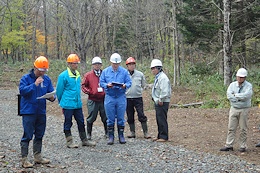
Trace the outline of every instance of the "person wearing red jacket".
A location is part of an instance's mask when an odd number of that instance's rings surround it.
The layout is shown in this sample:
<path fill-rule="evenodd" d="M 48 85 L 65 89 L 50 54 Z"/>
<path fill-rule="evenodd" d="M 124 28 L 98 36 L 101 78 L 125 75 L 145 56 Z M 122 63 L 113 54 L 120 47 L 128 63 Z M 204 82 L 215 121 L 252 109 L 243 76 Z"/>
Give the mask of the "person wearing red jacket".
<path fill-rule="evenodd" d="M 101 74 L 102 70 L 101 71 L 102 61 L 100 57 L 94 57 L 92 60 L 92 64 L 93 70 L 90 71 L 85 74 L 82 83 L 81 87 L 83 92 L 88 95 L 87 108 L 88 108 L 87 127 L 87 139 L 91 140 L 93 123 L 96 121 L 98 113 L 99 112 L 102 121 L 104 126 L 105 131 L 105 135 L 107 138 L 107 125 L 106 121 L 107 119 L 104 107 L 104 101 L 105 93 L 102 87 L 100 87 L 100 80 L 99 78 Z"/>

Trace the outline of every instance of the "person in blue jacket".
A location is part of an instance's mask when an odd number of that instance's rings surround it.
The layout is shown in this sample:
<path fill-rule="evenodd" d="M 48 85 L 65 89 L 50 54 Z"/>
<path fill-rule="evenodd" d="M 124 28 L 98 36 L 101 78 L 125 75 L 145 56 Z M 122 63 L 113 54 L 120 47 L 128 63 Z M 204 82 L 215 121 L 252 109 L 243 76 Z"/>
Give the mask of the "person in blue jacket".
<path fill-rule="evenodd" d="M 32 139 L 34 134 L 33 144 L 34 163 L 46 164 L 50 162 L 50 160 L 43 158 L 41 154 L 42 148 L 42 141 L 45 131 L 46 127 L 46 98 L 41 99 L 37 99 L 37 97 L 41 97 L 47 93 L 53 92 L 54 90 L 51 79 L 45 74 L 49 67 L 49 63 L 46 57 L 40 56 L 34 61 L 34 68 L 30 70 L 30 72 L 22 77 L 20 81 L 19 90 L 21 98 L 20 103 L 20 114 L 22 117 L 23 131 L 24 129 L 23 135 L 20 142 L 22 159 L 22 166 L 25 168 L 29 168 L 34 166 L 28 159 L 28 153 L 29 143 Z M 47 98 L 47 100 L 54 102 L 55 98 L 54 94 Z"/>
<path fill-rule="evenodd" d="M 74 144 L 73 141 L 71 132 L 71 128 L 73 124 L 72 119 L 73 115 L 77 123 L 79 135 L 82 142 L 82 146 L 94 146 L 97 144 L 93 141 L 87 140 L 86 133 L 84 119 L 82 108 L 81 93 L 81 82 L 80 73 L 77 71 L 78 65 L 80 61 L 79 57 L 75 54 L 70 54 L 67 59 L 67 63 L 68 65 L 67 70 L 64 71 L 59 75 L 56 87 L 56 93 L 59 104 L 62 109 L 64 116 L 65 120 L 64 121 L 64 131 L 67 143 L 66 144 L 68 148 L 78 148 L 78 145 Z"/>
<path fill-rule="evenodd" d="M 125 121 L 124 116 L 126 109 L 126 94 L 125 94 L 127 89 L 130 88 L 132 83 L 129 75 L 127 70 L 124 68 L 120 66 L 121 60 L 122 62 L 121 56 L 117 53 L 113 53 L 110 58 L 111 66 L 108 67 L 104 69 L 100 77 L 100 84 L 103 89 L 104 87 L 105 93 L 105 101 L 104 99 L 105 110 L 107 117 L 107 125 L 108 129 L 109 137 L 108 145 L 112 145 L 114 142 L 114 128 L 115 122 L 117 119 L 117 123 L 118 135 L 120 144 L 122 144 L 126 143 L 124 136 L 124 131 Z"/>

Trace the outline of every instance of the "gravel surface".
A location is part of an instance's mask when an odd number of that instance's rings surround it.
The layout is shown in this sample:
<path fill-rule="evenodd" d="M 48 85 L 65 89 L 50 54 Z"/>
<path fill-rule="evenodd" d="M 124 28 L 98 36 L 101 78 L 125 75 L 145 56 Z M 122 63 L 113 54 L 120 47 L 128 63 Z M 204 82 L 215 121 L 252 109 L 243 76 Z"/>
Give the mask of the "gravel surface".
<path fill-rule="evenodd" d="M 63 119 L 52 115 L 50 111 L 47 116 L 47 125 L 46 132 L 43 143 L 43 155 L 52 161 L 47 165 L 34 164 L 34 168 L 25 169 L 21 167 L 20 160 L 20 139 L 23 133 L 21 117 L 17 116 L 16 90 L 0 90 L 0 107 L 1 113 L 0 120 L 1 124 L 0 131 L 0 173 L 9 172 L 33 172 L 37 173 L 52 172 L 62 173 L 71 172 L 124 172 L 185 172 L 189 173 L 200 172 L 256 172 L 260 172 L 260 166 L 252 164 L 231 155 L 219 156 L 206 153 L 190 151 L 180 146 L 176 147 L 166 143 L 158 143 L 143 139 L 128 139 L 125 145 L 119 144 L 117 137 L 114 145 L 110 146 L 106 145 L 106 140 L 103 136 L 103 127 L 94 126 L 93 133 L 94 140 L 98 143 L 96 147 L 80 147 L 76 149 L 70 149 L 65 146 L 65 138 L 63 132 Z M 75 121 L 72 130 L 75 142 L 80 143 L 76 127 Z M 29 152 L 29 160 L 33 162 L 32 147 L 31 141 Z"/>

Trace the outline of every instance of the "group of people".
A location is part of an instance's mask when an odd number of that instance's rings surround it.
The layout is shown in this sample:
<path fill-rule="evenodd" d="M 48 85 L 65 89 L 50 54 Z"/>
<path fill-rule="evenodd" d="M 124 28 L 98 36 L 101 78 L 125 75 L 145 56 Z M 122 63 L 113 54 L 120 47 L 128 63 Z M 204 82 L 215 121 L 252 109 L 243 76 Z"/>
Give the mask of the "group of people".
<path fill-rule="evenodd" d="M 46 164 L 51 161 L 42 156 L 41 152 L 42 148 L 42 141 L 46 127 L 46 100 L 53 102 L 57 98 L 64 116 L 64 126 L 63 128 L 66 140 L 66 146 L 69 148 L 76 148 L 79 146 L 73 142 L 71 130 L 73 116 L 76 121 L 82 146 L 95 146 L 96 144 L 92 139 L 92 132 L 93 124 L 96 120 L 99 113 L 104 127 L 104 136 L 108 138 L 108 145 L 114 145 L 114 139 L 115 123 L 117 126 L 119 143 L 123 144 L 127 143 L 124 136 L 125 120 L 124 116 L 126 111 L 130 132 L 127 138 L 136 138 L 135 129 L 135 120 L 134 115 L 136 111 L 143 130 L 144 138 L 148 139 L 152 137 L 148 134 L 147 118 L 144 114 L 142 92 L 146 86 L 146 82 L 144 74 L 136 69 L 136 59 L 130 56 L 126 61 L 127 70 L 121 66 L 122 58 L 118 53 L 113 53 L 110 58 L 111 65 L 101 71 L 102 61 L 100 57 L 94 57 L 92 60 L 92 70 L 86 73 L 81 82 L 81 76 L 77 69 L 81 59 L 75 54 L 70 54 L 67 59 L 67 69 L 59 75 L 55 91 L 50 78 L 45 74 L 49 68 L 49 63 L 47 58 L 43 56 L 38 57 L 34 63 L 34 67 L 29 73 L 24 75 L 21 79 L 19 88 L 20 94 L 20 113 L 22 120 L 24 132 L 20 143 L 22 159 L 22 166 L 26 168 L 34 167 L 28 159 L 28 153 L 29 143 L 33 138 L 33 151 L 35 163 Z M 168 141 L 168 130 L 167 115 L 171 94 L 171 86 L 170 81 L 164 72 L 162 62 L 158 59 L 153 59 L 150 67 L 152 72 L 155 76 L 154 84 L 152 90 L 152 98 L 154 102 L 156 115 L 156 120 L 158 127 L 158 135 L 152 141 L 163 142 Z M 81 91 L 88 95 L 87 105 L 88 113 L 86 121 L 87 131 L 85 127 L 84 117 L 82 109 Z M 49 96 L 42 99 L 45 94 Z M 47 94 L 56 92 L 56 94 Z"/>
<path fill-rule="evenodd" d="M 29 73 L 24 75 L 21 79 L 19 88 L 20 94 L 20 115 L 22 115 L 22 122 L 24 131 L 20 142 L 22 159 L 22 166 L 26 168 L 34 167 L 28 159 L 28 153 L 29 143 L 33 138 L 33 151 L 35 163 L 46 164 L 51 161 L 41 156 L 42 142 L 46 127 L 46 100 L 53 102 L 57 98 L 60 106 L 64 115 L 64 126 L 63 128 L 66 140 L 66 146 L 69 148 L 76 148 L 79 146 L 73 142 L 71 130 L 73 116 L 76 121 L 82 146 L 95 146 L 96 144 L 92 139 L 92 132 L 93 124 L 96 120 L 99 113 L 104 127 L 104 136 L 108 138 L 108 145 L 114 145 L 114 139 L 115 123 L 117 126 L 119 143 L 123 144 L 127 143 L 124 136 L 125 120 L 124 116 L 126 112 L 130 133 L 127 138 L 136 138 L 135 127 L 135 120 L 134 116 L 136 112 L 143 131 L 144 138 L 148 139 L 152 137 L 148 134 L 147 118 L 144 114 L 142 92 L 146 87 L 146 82 L 144 74 L 136 69 L 136 59 L 130 56 L 126 61 L 126 69 L 120 65 L 122 58 L 118 53 L 113 53 L 110 58 L 111 65 L 101 71 L 102 61 L 100 57 L 94 57 L 92 60 L 92 70 L 86 73 L 83 78 L 82 83 L 80 74 L 77 69 L 81 59 L 75 54 L 70 54 L 67 59 L 67 69 L 60 74 L 57 81 L 56 90 L 56 94 L 50 94 L 48 98 L 38 99 L 47 93 L 55 93 L 51 80 L 45 73 L 48 71 L 49 65 L 48 59 L 43 56 L 38 57 L 34 63 L 34 67 Z M 236 80 L 230 84 L 227 90 L 227 98 L 229 99 L 231 106 L 229 113 L 228 133 L 225 147 L 220 149 L 220 151 L 232 151 L 235 139 L 236 130 L 239 125 L 241 130 L 240 137 L 240 152 L 245 152 L 247 147 L 246 145 L 248 124 L 248 113 L 251 106 L 251 99 L 253 94 L 252 85 L 246 80 L 247 74 L 247 70 L 241 67 L 236 74 Z M 162 62 L 158 59 L 153 59 L 150 66 L 152 73 L 155 77 L 151 95 L 154 102 L 158 132 L 157 136 L 152 141 L 165 142 L 169 140 L 167 117 L 171 94 L 171 87 L 170 80 L 164 72 Z M 86 121 L 87 133 L 85 129 L 84 117 L 82 109 L 81 91 L 88 95 L 87 103 L 88 115 Z M 260 143 L 255 146 L 260 148 Z"/>

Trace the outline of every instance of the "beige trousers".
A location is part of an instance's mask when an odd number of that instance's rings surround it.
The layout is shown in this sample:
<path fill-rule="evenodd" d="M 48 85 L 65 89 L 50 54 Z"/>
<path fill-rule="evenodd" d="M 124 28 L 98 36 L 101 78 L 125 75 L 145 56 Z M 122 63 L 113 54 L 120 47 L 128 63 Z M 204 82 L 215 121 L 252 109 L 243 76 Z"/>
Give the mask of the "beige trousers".
<path fill-rule="evenodd" d="M 240 148 L 246 148 L 247 133 L 248 127 L 248 116 L 249 108 L 239 109 L 231 107 L 230 110 L 229 115 L 228 134 L 227 133 L 226 147 L 233 147 L 233 146 L 235 139 L 236 131 L 239 124 L 240 130 L 240 135 L 239 139 L 240 143 Z"/>

